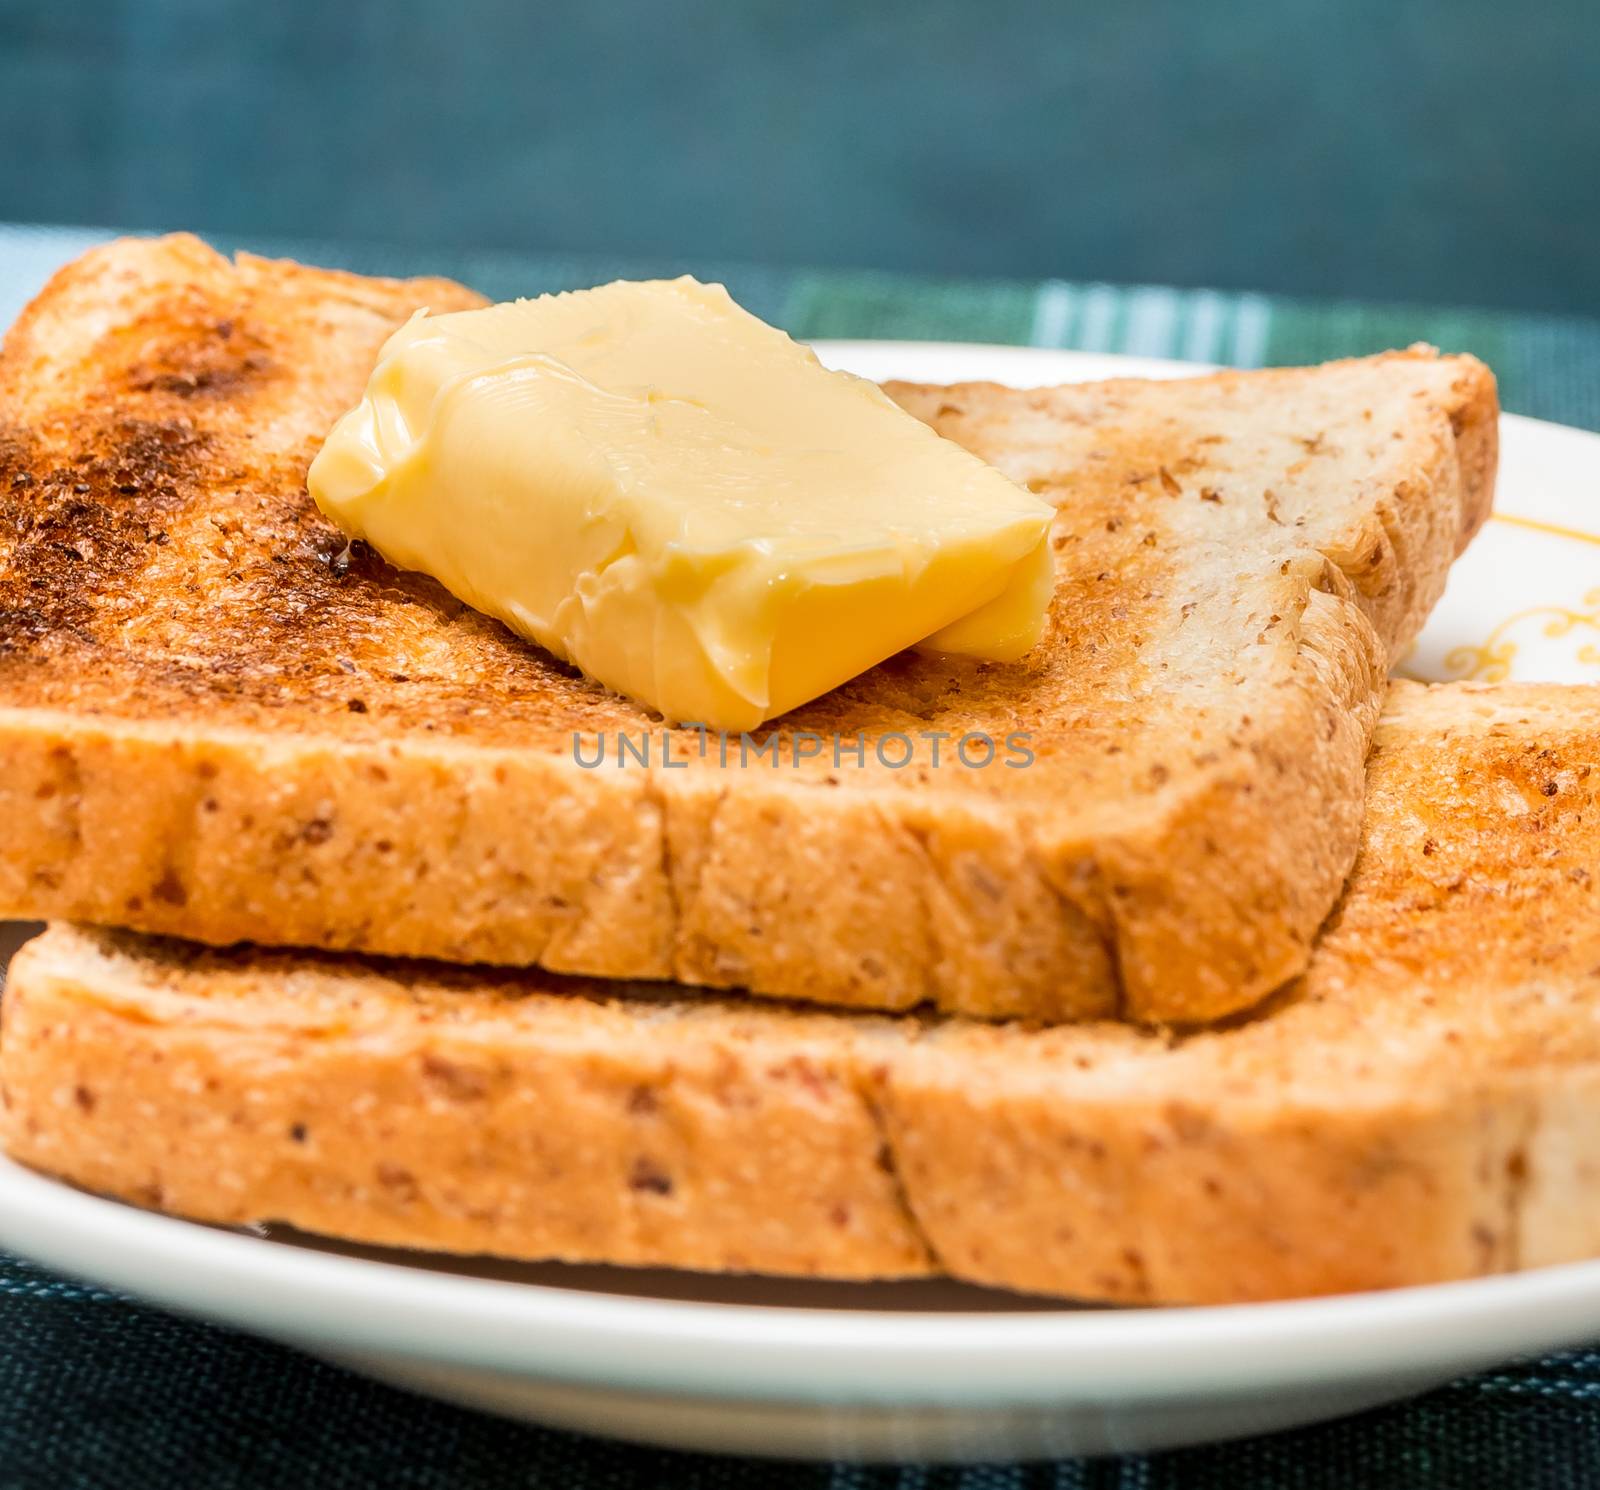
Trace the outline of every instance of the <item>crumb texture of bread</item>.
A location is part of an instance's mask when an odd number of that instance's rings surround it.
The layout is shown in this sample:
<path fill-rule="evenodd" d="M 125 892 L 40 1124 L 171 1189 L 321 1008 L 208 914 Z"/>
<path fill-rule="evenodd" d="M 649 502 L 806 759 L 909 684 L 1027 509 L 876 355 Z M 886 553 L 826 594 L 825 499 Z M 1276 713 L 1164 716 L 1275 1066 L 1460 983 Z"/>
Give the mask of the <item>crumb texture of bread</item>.
<path fill-rule="evenodd" d="M 1377 733 L 1363 843 L 1349 886 L 1303 977 L 1248 1018 L 1184 1037 L 1107 1022 L 1042 1029 L 967 1020 L 819 1012 L 634 985 L 278 951 L 231 952 L 57 924 L 17 954 L 2 1011 L 3 1142 L 17 1159 L 92 1189 L 212 1222 L 279 1221 L 350 1240 L 462 1252 L 842 1278 L 940 1274 L 1011 1289 L 1121 1303 L 1250 1301 L 1442 1281 L 1600 1255 L 1600 916 L 1600 688 L 1398 684 Z"/>
<path fill-rule="evenodd" d="M 666 980 L 888 1011 L 929 1008 L 992 1019 L 1205 1022 L 1251 1005 L 1299 971 L 1357 851 L 1364 758 L 1391 662 L 1439 596 L 1447 567 L 1488 513 L 1495 465 L 1495 384 L 1479 362 L 1420 350 L 1310 369 L 1034 390 L 893 386 L 903 406 L 1055 503 L 1057 586 L 1046 641 L 1014 665 L 902 654 L 775 723 L 771 756 L 729 765 L 449 597 L 434 583 L 346 545 L 306 496 L 304 473 L 334 417 L 357 399 L 383 338 L 418 309 L 461 309 L 478 298 L 447 281 L 384 281 L 214 252 L 194 238 L 110 243 L 62 270 L 15 326 L 0 356 L 0 811 L 8 825 L 0 913 L 95 922 L 224 945 L 241 941 Z M 1032 764 L 969 769 L 955 754 L 961 736 L 1025 737 Z M 795 755 L 811 735 L 865 742 L 865 758 Z M 618 766 L 620 735 L 651 738 L 654 767 Z M 881 764 L 874 746 L 897 734 L 914 743 L 910 767 Z M 600 770 L 574 759 L 604 736 L 612 753 Z"/>

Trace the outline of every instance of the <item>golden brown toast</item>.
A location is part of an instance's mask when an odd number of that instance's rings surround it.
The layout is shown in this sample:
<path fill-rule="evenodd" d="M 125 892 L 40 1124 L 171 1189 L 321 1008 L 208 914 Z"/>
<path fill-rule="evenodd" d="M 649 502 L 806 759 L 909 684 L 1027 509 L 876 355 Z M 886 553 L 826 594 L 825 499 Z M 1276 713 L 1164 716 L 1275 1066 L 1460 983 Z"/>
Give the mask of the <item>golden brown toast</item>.
<path fill-rule="evenodd" d="M 1256 1299 L 1434 1282 L 1600 1254 L 1600 890 L 1600 688 L 1397 684 L 1376 738 L 1363 845 L 1351 881 L 1304 977 L 1251 1017 L 1182 1039 L 1110 1023 L 1036 1030 L 963 1021 L 824 1014 L 652 988 L 283 952 L 235 953 L 56 926 L 17 955 L 3 1002 L 4 1144 L 22 1161 L 99 1191 L 220 1223 L 280 1221 L 356 1241 L 502 1255 L 856 1278 L 943 1273 L 981 1283 L 1116 1302 Z"/>
<path fill-rule="evenodd" d="M 377 281 L 244 257 L 233 263 L 184 237 L 109 244 L 62 271 L 19 321 L 0 356 L 0 810 L 9 828 L 0 867 L 0 912 L 88 920 L 224 944 L 242 939 L 724 986 L 874 1008 L 932 1007 L 990 1017 L 1210 1020 L 1252 1003 L 1299 970 L 1356 852 L 1363 761 L 1389 661 L 1414 633 L 1491 501 L 1496 394 L 1480 363 L 1418 351 L 1312 369 L 1040 390 L 895 388 L 905 405 L 1057 502 L 1058 589 L 1045 642 L 1017 665 L 901 655 L 777 723 L 782 765 L 698 756 L 696 735 L 676 731 L 671 753 L 688 768 L 582 767 L 573 744 L 660 732 L 658 723 L 414 576 L 344 543 L 307 499 L 304 472 L 334 416 L 357 398 L 380 343 L 414 309 L 472 305 L 470 292 L 440 281 Z M 971 768 L 954 757 L 959 736 L 1024 737 L 1031 765 Z M 808 736 L 867 738 L 865 760 L 792 757 Z M 873 748 L 900 735 L 913 747 L 910 767 L 881 765 Z"/>

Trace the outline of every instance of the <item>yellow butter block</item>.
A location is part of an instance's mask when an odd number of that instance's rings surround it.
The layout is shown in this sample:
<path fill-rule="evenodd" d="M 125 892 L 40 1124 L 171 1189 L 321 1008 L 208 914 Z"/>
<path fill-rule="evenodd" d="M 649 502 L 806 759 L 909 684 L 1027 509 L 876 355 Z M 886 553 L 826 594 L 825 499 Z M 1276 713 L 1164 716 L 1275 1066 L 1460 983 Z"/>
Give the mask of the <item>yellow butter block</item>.
<path fill-rule="evenodd" d="M 399 566 L 429 573 L 459 598 L 671 721 L 742 731 L 807 701 L 912 644 L 1009 661 L 1038 641 L 1051 589 L 1049 505 L 896 407 L 873 383 L 823 368 L 812 352 L 738 307 L 722 288 L 683 280 L 627 283 L 413 320 L 388 340 L 360 404 L 337 422 L 310 470 L 310 492 L 328 518 Z"/>

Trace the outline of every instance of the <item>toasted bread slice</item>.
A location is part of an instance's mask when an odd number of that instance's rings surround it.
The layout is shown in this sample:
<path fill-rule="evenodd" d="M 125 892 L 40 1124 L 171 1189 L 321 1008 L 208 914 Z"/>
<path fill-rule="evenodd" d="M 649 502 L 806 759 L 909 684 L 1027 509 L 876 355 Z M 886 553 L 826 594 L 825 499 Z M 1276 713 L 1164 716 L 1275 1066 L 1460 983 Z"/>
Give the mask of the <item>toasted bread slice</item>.
<path fill-rule="evenodd" d="M 1173 1038 L 1112 1023 L 1053 1029 L 809 1012 L 586 982 L 270 952 L 232 954 L 59 926 L 18 953 L 3 1005 L 4 1142 L 18 1159 L 86 1186 L 207 1221 L 285 1221 L 339 1238 L 456 1251 L 863 1279 L 937 1273 L 1024 1290 L 1122 1302 L 1261 1299 L 1452 1279 L 1600 1254 L 1600 916 L 1600 688 L 1396 685 L 1372 760 L 1364 845 L 1346 894 L 1303 979 L 1234 1027 Z"/>
<path fill-rule="evenodd" d="M 988 1017 L 1210 1020 L 1252 1003 L 1299 970 L 1356 852 L 1364 758 L 1390 659 L 1420 625 L 1454 556 L 1488 512 L 1495 464 L 1495 386 L 1480 363 L 1418 351 L 1312 369 L 1031 391 L 896 388 L 906 405 L 1058 502 L 1058 588 L 1046 641 L 1013 666 L 902 655 L 783 719 L 767 738 L 782 764 L 673 732 L 667 768 L 659 724 L 453 600 L 433 583 L 345 545 L 308 501 L 303 475 L 333 417 L 357 396 L 383 336 L 416 308 L 469 305 L 469 292 L 435 281 L 399 284 L 215 254 L 191 237 L 110 244 L 61 272 L 11 332 L 0 360 L 0 811 L 9 827 L 0 867 L 0 910 L 190 936 L 525 965 L 604 976 L 665 978 L 891 1010 L 923 1005 Z M 622 752 L 650 731 L 651 769 Z"/>

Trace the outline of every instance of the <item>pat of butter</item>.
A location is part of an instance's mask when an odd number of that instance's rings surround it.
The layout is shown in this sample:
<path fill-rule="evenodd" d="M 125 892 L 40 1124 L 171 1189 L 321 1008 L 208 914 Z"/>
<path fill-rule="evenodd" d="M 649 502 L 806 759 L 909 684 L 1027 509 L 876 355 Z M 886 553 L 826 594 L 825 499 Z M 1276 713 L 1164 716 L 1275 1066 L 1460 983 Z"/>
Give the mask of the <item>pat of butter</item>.
<path fill-rule="evenodd" d="M 616 691 L 652 706 L 670 720 L 740 731 L 796 707 L 912 644 L 1000 660 L 1015 660 L 1039 639 L 1052 586 L 1048 504 L 902 411 L 872 383 L 823 368 L 810 351 L 738 307 L 722 288 L 683 280 L 627 283 L 413 320 L 387 341 L 361 403 L 338 421 L 309 471 L 310 492 L 328 518 L 399 566 L 429 573 L 454 594 Z"/>

